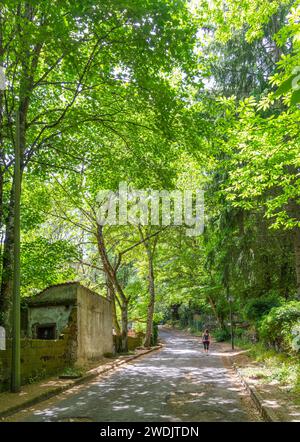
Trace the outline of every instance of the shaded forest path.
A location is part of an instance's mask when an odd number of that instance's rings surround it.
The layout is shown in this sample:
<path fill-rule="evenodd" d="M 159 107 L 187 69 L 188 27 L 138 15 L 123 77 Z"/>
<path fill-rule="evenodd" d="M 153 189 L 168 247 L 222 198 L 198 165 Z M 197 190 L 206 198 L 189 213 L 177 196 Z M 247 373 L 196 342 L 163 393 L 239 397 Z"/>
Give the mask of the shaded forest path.
<path fill-rule="evenodd" d="M 109 374 L 100 377 L 86 384 L 68 391 L 56 397 L 31 408 L 18 413 L 8 420 L 19 421 L 86 421 L 107 422 L 111 421 L 128 422 L 141 421 L 145 422 L 158 421 L 180 422 L 189 421 L 254 421 L 259 419 L 249 399 L 241 385 L 231 372 L 224 366 L 221 345 L 213 343 L 210 354 L 203 354 L 200 339 L 182 332 L 171 330 L 161 330 L 160 336 L 165 345 L 162 350 L 152 353 L 122 367 Z"/>

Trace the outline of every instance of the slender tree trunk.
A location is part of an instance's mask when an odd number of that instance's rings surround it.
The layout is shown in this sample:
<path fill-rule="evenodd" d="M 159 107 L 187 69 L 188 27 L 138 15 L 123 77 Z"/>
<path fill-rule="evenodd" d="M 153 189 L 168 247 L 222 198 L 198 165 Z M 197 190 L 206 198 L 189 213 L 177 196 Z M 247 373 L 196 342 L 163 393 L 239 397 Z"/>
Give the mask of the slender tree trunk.
<path fill-rule="evenodd" d="M 1 166 L 0 175 L 0 229 L 2 229 L 3 221 L 3 185 L 4 173 L 2 168 Z"/>
<path fill-rule="evenodd" d="M 128 349 L 128 304 L 127 300 L 122 300 L 121 305 L 121 327 L 122 325 L 121 335 L 122 351 L 127 353 Z"/>
<path fill-rule="evenodd" d="M 297 296 L 299 300 L 300 298 L 300 228 L 298 228 L 295 230 L 294 237 L 294 244 L 295 262 L 296 278 L 297 292 Z"/>
<path fill-rule="evenodd" d="M 121 333 L 122 341 L 122 352 L 128 352 L 128 336 L 127 332 L 128 320 L 128 301 L 118 280 L 116 272 L 113 267 L 108 258 L 105 244 L 103 234 L 103 227 L 97 224 L 97 240 L 98 250 L 100 255 L 104 270 L 111 284 L 112 284 L 120 299 L 121 312 L 122 318 L 122 329 Z"/>
<path fill-rule="evenodd" d="M 3 222 L 3 179 L 5 163 L 4 160 L 4 138 L 3 133 L 4 111 L 4 107 L 3 102 L 4 98 L 4 94 L 3 90 L 0 90 L 0 163 L 0 223 L 0 227 L 2 230 Z M 3 27 L 2 6 L 0 6 L 0 68 L 3 69 L 3 57 L 4 53 L 3 46 Z M 0 326 L 5 327 L 7 322 L 7 318 L 5 317 L 6 301 L 1 295 L 1 290 L 0 293 Z M 3 260 L 3 245 L 1 240 L 1 274 L 2 276 Z"/>
<path fill-rule="evenodd" d="M 23 44 L 21 48 L 21 64 L 20 62 L 21 73 L 19 85 L 19 106 L 18 110 L 19 114 L 19 132 L 20 154 L 20 185 L 22 182 L 22 178 L 24 167 L 24 156 L 26 144 L 26 131 L 27 117 L 34 80 L 34 76 L 37 66 L 42 44 L 37 44 L 33 52 L 29 45 L 28 39 L 23 33 L 22 27 L 18 26 L 16 31 L 18 32 Z M 12 299 L 13 271 L 14 228 L 14 181 L 13 179 L 10 195 L 10 199 L 8 209 L 8 214 L 6 220 L 6 226 L 2 262 L 2 274 L 0 300 L 0 320 L 6 329 L 9 336 L 11 331 L 10 310 Z M 33 7 L 27 2 L 25 2 L 23 15 L 30 21 L 33 21 Z M 18 15 L 21 15 L 21 5 L 19 5 L 18 11 Z"/>
<path fill-rule="evenodd" d="M 149 291 L 149 300 L 147 312 L 147 316 L 146 333 L 144 342 L 144 346 L 146 347 L 150 347 L 151 345 L 151 338 L 153 331 L 153 320 L 155 301 L 155 287 L 154 276 L 153 261 L 153 257 L 150 251 L 149 250 L 148 257 L 148 269 Z"/>
<path fill-rule="evenodd" d="M 117 317 L 116 306 L 116 295 L 114 287 L 107 275 L 106 274 L 106 279 L 108 299 L 111 301 L 112 309 L 112 314 L 113 326 L 117 335 L 120 335 L 121 333 L 119 322 Z"/>
<path fill-rule="evenodd" d="M 295 229 L 294 227 L 293 233 L 294 239 L 293 237 L 294 248 L 295 266 L 296 282 L 297 296 L 299 300 L 300 298 L 300 227 L 296 227 Z M 300 206 L 296 200 L 292 199 L 289 202 L 287 209 L 290 216 L 294 218 L 299 222 L 300 222 Z M 295 171 L 293 168 L 293 172 L 295 173 Z"/>
<path fill-rule="evenodd" d="M 8 214 L 6 220 L 5 238 L 4 241 L 2 263 L 2 273 L 0 299 L 0 320 L 6 329 L 8 336 L 10 336 L 11 328 L 10 313 L 12 298 L 13 274 L 13 261 L 14 239 L 14 180 L 13 178 L 11 187 L 9 204 L 8 209 Z M 23 163 L 23 159 L 26 142 L 26 134 L 25 123 L 28 106 L 29 105 L 20 106 L 20 150 L 21 160 L 20 181 L 22 182 L 24 164 Z"/>
<path fill-rule="evenodd" d="M 13 239 L 14 227 L 14 191 L 12 185 L 10 200 L 8 210 L 8 214 L 6 222 L 6 229 L 3 248 L 2 267 L 1 294 L 0 292 L 0 324 L 6 328 L 7 335 L 10 336 L 10 314 L 12 298 L 13 270 L 13 251 L 14 243 Z"/>
<path fill-rule="evenodd" d="M 146 334 L 145 333 L 144 346 L 149 348 L 151 345 L 151 339 L 153 331 L 153 321 L 155 302 L 155 285 L 154 270 L 153 261 L 156 247 L 158 239 L 158 236 L 155 236 L 151 242 L 150 238 L 146 241 L 147 231 L 145 236 L 141 227 L 139 227 L 139 231 L 147 254 L 148 262 L 148 285 L 149 301 L 147 311 Z"/>

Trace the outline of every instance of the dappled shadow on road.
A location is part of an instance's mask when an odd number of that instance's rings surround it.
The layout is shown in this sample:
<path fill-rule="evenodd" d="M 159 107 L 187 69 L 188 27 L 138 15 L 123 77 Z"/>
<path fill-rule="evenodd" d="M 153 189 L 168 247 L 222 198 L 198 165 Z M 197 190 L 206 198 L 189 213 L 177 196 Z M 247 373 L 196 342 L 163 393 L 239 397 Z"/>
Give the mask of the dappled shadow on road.
<path fill-rule="evenodd" d="M 110 374 L 103 375 L 87 385 L 76 390 L 69 391 L 60 401 L 43 407 L 32 409 L 30 415 L 24 415 L 24 420 L 47 421 L 86 420 L 103 421 L 168 421 L 172 422 L 185 421 L 244 421 L 251 420 L 241 400 L 245 394 L 240 384 L 234 381 L 228 371 L 222 365 L 222 353 L 214 344 L 210 355 L 203 353 L 198 339 L 172 332 L 163 332 L 162 336 L 165 342 L 165 346 L 162 350 L 120 368 Z"/>

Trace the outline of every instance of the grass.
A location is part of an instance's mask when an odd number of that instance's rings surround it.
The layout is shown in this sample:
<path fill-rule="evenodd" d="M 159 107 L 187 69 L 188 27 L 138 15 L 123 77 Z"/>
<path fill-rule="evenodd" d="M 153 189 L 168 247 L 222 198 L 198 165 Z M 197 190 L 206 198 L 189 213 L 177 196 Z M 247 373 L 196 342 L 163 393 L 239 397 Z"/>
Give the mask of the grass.
<path fill-rule="evenodd" d="M 61 376 L 72 377 L 79 377 L 83 376 L 83 375 L 85 371 L 83 367 L 68 367 L 64 369 L 64 370 L 61 374 Z"/>
<path fill-rule="evenodd" d="M 283 353 L 276 352 L 276 350 L 268 349 L 261 343 L 257 343 L 255 344 L 247 342 L 241 339 L 237 339 L 235 344 L 239 347 L 248 350 L 248 356 L 259 364 L 255 370 L 253 367 L 248 370 L 248 375 L 256 379 L 263 379 L 264 382 L 274 382 L 294 393 L 300 393 L 300 358 L 298 354 L 294 356 Z"/>
<path fill-rule="evenodd" d="M 40 371 L 35 374 L 33 374 L 27 379 L 27 383 L 30 384 L 32 384 L 44 379 L 45 378 L 47 377 L 47 373 L 45 369 L 41 369 Z"/>

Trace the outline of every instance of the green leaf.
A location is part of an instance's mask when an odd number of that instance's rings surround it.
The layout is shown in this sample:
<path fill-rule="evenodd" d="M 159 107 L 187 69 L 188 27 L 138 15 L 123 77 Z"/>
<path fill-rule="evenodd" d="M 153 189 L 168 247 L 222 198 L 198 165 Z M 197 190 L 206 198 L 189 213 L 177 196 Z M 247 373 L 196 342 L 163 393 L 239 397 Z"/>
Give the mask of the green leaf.
<path fill-rule="evenodd" d="M 291 100 L 291 104 L 294 105 L 300 102 L 300 89 L 296 91 L 292 94 Z"/>
<path fill-rule="evenodd" d="M 282 95 L 287 93 L 288 92 L 292 89 L 292 82 L 294 78 L 294 76 L 291 76 L 281 84 L 278 88 L 274 95 L 274 97 L 278 97 Z"/>

